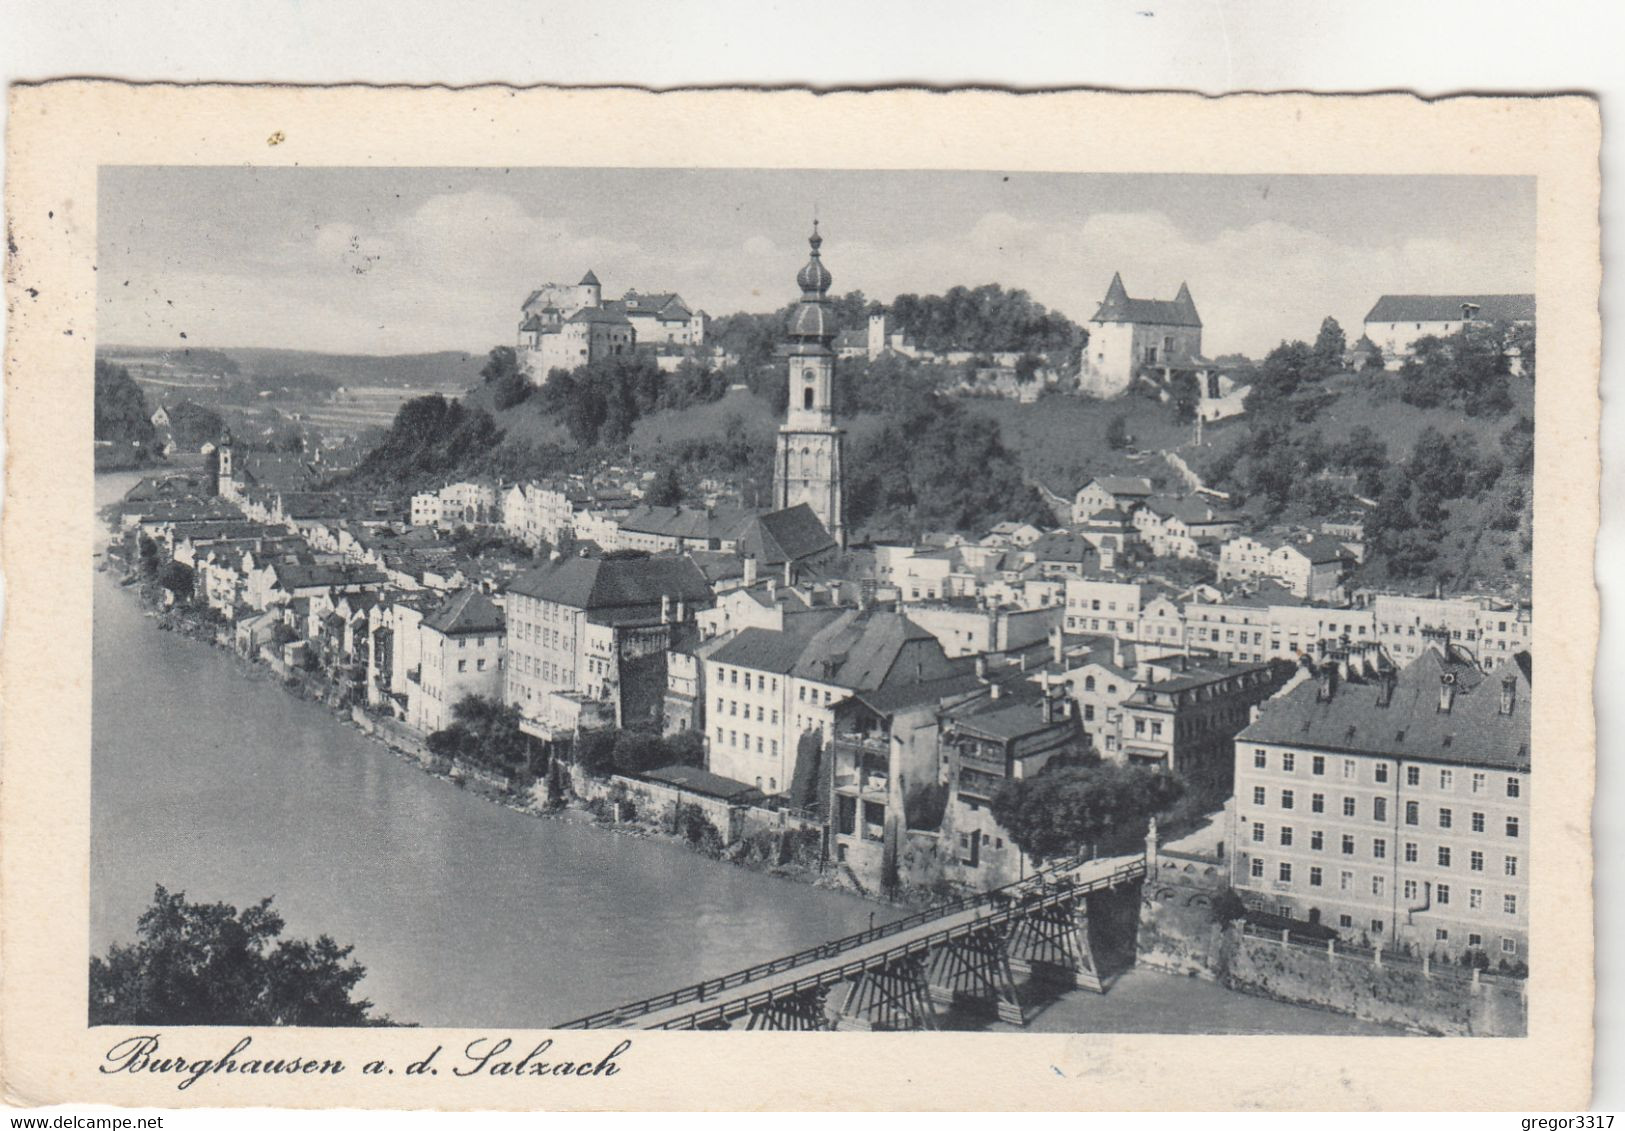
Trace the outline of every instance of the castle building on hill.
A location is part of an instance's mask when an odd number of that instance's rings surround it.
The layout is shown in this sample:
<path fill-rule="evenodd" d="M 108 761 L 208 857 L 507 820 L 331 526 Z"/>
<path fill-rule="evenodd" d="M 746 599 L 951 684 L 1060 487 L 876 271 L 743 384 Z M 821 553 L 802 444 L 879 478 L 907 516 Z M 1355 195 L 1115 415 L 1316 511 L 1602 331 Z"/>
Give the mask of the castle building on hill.
<path fill-rule="evenodd" d="M 603 300 L 601 283 L 590 269 L 576 286 L 548 283 L 532 291 L 522 305 L 517 345 L 520 364 L 533 383 L 541 384 L 554 369 L 572 370 L 601 358 L 632 353 L 639 348 L 665 350 L 703 346 L 708 318 L 704 311 L 692 312 L 677 293 L 645 294 L 630 290 L 619 300 Z"/>
<path fill-rule="evenodd" d="M 774 507 L 780 511 L 805 502 L 843 550 L 847 542 L 844 521 L 844 432 L 834 425 L 832 399 L 836 355 L 831 346 L 837 332 L 828 294 L 833 278 L 820 259 L 821 238 L 815 220 L 809 261 L 796 276 L 802 294 L 790 323 L 788 375 L 789 395 L 786 419 L 778 432 L 774 479 Z"/>
<path fill-rule="evenodd" d="M 1129 298 L 1120 275 L 1115 272 L 1105 297 L 1088 326 L 1089 339 L 1081 358 L 1079 382 L 1081 390 L 1102 397 L 1114 396 L 1129 388 L 1141 366 L 1161 370 L 1200 367 L 1202 323 L 1188 287 L 1182 283 L 1173 301 Z"/>

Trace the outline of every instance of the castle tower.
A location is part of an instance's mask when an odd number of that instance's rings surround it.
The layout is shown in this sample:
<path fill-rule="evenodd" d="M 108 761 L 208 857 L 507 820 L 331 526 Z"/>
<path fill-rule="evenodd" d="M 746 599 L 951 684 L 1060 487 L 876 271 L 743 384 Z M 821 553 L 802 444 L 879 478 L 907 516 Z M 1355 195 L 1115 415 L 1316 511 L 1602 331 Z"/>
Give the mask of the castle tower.
<path fill-rule="evenodd" d="M 844 462 L 844 431 L 834 426 L 832 405 L 835 356 L 830 345 L 836 332 L 828 295 L 833 278 L 820 259 L 821 240 L 815 220 L 809 261 L 796 276 L 802 294 L 790 323 L 788 375 L 789 399 L 786 420 L 779 430 L 774 475 L 774 505 L 779 510 L 806 502 L 842 548 L 846 546 L 843 486 Z"/>

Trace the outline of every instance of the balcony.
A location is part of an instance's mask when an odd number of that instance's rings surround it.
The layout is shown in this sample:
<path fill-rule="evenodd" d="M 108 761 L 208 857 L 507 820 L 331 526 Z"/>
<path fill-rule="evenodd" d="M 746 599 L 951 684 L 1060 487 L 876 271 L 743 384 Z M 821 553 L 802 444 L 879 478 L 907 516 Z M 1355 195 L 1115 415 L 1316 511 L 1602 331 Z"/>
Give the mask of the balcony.
<path fill-rule="evenodd" d="M 886 735 L 876 734 L 844 733 L 835 735 L 835 745 L 839 748 L 843 747 L 854 751 L 880 755 L 883 759 L 889 754 L 889 743 Z"/>
<path fill-rule="evenodd" d="M 962 764 L 958 777 L 959 793 L 963 796 L 984 801 L 990 801 L 1004 785 L 1008 779 L 1001 773 L 997 775 L 989 774 L 966 768 Z"/>
<path fill-rule="evenodd" d="M 889 786 L 889 775 L 871 770 L 842 772 L 838 771 L 835 776 L 835 787 L 837 791 L 859 796 L 884 798 L 887 794 Z"/>

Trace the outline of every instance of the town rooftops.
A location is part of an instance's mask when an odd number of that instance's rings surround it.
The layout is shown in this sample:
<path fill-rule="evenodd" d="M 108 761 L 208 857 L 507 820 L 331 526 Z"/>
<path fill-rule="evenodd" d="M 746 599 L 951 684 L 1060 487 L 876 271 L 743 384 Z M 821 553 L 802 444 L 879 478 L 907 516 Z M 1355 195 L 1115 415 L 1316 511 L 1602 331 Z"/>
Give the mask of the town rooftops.
<path fill-rule="evenodd" d="M 1530 770 L 1531 671 L 1527 652 L 1488 675 L 1481 673 L 1474 664 L 1430 648 L 1394 675 L 1390 692 L 1380 678 L 1369 683 L 1334 682 L 1328 696 L 1319 681 L 1308 680 L 1264 705 L 1258 719 L 1238 735 L 1237 743 L 1254 742 L 1523 771 Z"/>
<path fill-rule="evenodd" d="M 1129 298 L 1119 273 L 1114 273 L 1108 292 L 1092 320 L 1098 323 L 1116 322 L 1193 327 L 1200 328 L 1202 324 L 1187 285 L 1182 283 L 1176 297 L 1173 301 Z"/>
<path fill-rule="evenodd" d="M 1238 662 L 1208 656 L 1188 658 L 1180 655 L 1144 659 L 1146 663 L 1159 667 L 1174 666 L 1175 670 L 1166 678 L 1150 682 L 1133 697 L 1138 705 L 1149 692 L 1177 692 L 1221 682 L 1249 672 L 1269 671 L 1276 661 Z"/>
<path fill-rule="evenodd" d="M 1499 295 L 1382 295 L 1365 318 L 1365 323 L 1432 322 L 1462 321 L 1464 304 L 1478 308 L 1471 314 L 1472 320 L 1483 321 L 1533 322 L 1536 316 L 1536 302 L 1534 294 L 1503 294 Z"/>
<path fill-rule="evenodd" d="M 855 690 L 872 690 L 895 683 L 922 682 L 942 678 L 963 670 L 964 665 L 950 661 L 934 636 L 901 614 L 887 610 L 848 610 L 815 634 L 792 671 L 796 676 L 834 684 Z"/>
<path fill-rule="evenodd" d="M 447 635 L 485 634 L 502 632 L 505 626 L 504 613 L 492 601 L 477 590 L 470 588 L 452 595 L 423 620 L 423 625 Z"/>
<path fill-rule="evenodd" d="M 381 585 L 387 580 L 384 574 L 372 566 L 361 566 L 349 564 L 291 561 L 277 561 L 271 567 L 278 586 L 288 592 L 303 588 L 361 585 Z"/>
<path fill-rule="evenodd" d="M 523 573 L 510 584 L 508 591 L 585 610 L 634 608 L 661 604 L 662 597 L 705 605 L 711 604 L 712 592 L 699 568 L 687 556 L 637 559 L 603 559 L 567 558 Z"/>
<path fill-rule="evenodd" d="M 726 508 L 722 509 L 677 506 L 673 507 L 640 505 L 631 510 L 620 523 L 621 531 L 676 538 L 711 541 L 734 540 L 752 517 L 746 511 Z"/>

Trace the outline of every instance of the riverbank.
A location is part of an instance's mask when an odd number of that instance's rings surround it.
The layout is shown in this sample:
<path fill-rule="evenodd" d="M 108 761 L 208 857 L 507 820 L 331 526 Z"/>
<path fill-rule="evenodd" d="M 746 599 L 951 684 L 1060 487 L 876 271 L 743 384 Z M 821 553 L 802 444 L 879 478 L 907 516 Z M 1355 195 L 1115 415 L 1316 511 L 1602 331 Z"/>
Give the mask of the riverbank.
<path fill-rule="evenodd" d="M 534 819 L 572 822 L 623 837 L 680 846 L 702 860 L 721 863 L 781 880 L 852 896 L 899 913 L 941 901 L 941 893 L 908 888 L 892 899 L 849 882 L 842 870 L 786 855 L 776 843 L 769 849 L 760 834 L 718 847 L 675 830 L 676 814 L 605 803 L 614 788 L 606 781 L 594 781 L 565 762 L 565 792 L 559 803 L 548 802 L 546 769 L 533 778 L 503 779 L 482 767 L 433 756 L 421 739 L 397 737 L 398 720 L 346 700 L 343 689 L 318 670 L 278 669 L 257 656 L 246 656 L 235 648 L 232 625 L 212 610 L 185 603 L 164 604 L 165 591 L 150 579 L 143 582 L 127 571 L 119 586 L 131 592 L 155 627 L 231 656 L 234 670 L 247 679 L 274 684 L 292 696 L 323 707 L 333 719 L 427 776 L 485 801 Z M 104 553 L 101 568 L 116 577 L 122 560 L 117 553 Z M 371 724 L 359 723 L 354 712 L 361 711 Z"/>

